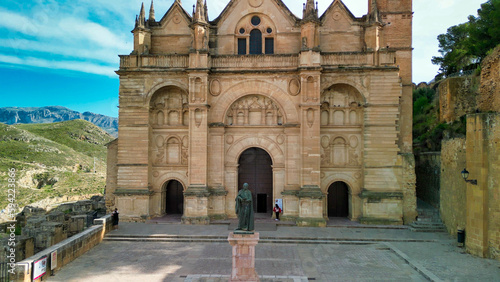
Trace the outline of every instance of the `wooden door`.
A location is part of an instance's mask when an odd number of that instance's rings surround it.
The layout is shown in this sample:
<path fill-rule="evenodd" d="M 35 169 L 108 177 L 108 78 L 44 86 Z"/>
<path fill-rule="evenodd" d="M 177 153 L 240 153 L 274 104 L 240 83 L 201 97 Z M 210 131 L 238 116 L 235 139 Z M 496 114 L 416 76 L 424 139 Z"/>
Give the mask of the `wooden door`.
<path fill-rule="evenodd" d="M 167 183 L 166 192 L 166 208 L 165 210 L 167 214 L 183 214 L 183 202 L 184 198 L 183 193 L 183 187 L 181 183 L 175 180 L 172 180 Z"/>
<path fill-rule="evenodd" d="M 348 217 L 348 187 L 346 183 L 342 182 L 335 182 L 329 187 L 328 194 L 328 217 Z"/>
<path fill-rule="evenodd" d="M 272 211 L 272 196 L 273 188 L 272 165 L 272 159 L 266 151 L 258 148 L 250 148 L 242 153 L 239 159 L 238 190 L 240 190 L 244 183 L 248 183 L 250 191 L 252 191 L 254 208 L 254 212 L 265 213 Z"/>

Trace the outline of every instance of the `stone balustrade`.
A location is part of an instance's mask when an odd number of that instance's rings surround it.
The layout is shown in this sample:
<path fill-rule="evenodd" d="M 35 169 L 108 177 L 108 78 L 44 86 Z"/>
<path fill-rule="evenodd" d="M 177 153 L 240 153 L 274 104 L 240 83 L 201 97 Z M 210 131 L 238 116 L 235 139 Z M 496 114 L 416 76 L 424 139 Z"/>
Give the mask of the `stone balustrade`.
<path fill-rule="evenodd" d="M 120 55 L 120 69 L 139 68 L 187 68 L 189 64 L 189 55 L 144 55 L 140 56 L 136 55 Z"/>
<path fill-rule="evenodd" d="M 289 54 L 287 55 L 250 55 L 246 56 L 238 55 L 228 55 L 222 56 L 212 57 L 212 62 L 211 67 L 217 69 L 230 69 L 234 68 L 243 69 L 258 69 L 291 68 L 296 69 L 299 63 L 299 56 L 294 54 Z"/>
<path fill-rule="evenodd" d="M 395 52 L 389 51 L 382 51 L 380 52 L 348 52 L 330 53 L 326 53 L 322 54 L 321 59 L 321 66 L 363 66 L 386 65 L 395 65 Z"/>
<path fill-rule="evenodd" d="M 230 55 L 212 56 L 208 58 L 208 62 L 209 68 L 218 70 L 245 69 L 298 69 L 300 58 L 300 54 L 275 54 L 273 55 Z M 351 52 L 323 53 L 321 56 L 321 65 L 325 67 L 352 67 L 375 66 L 395 66 L 395 52 L 391 51 L 381 51 L 379 52 Z M 120 70 L 139 69 L 185 69 L 189 67 L 189 55 L 120 55 Z"/>

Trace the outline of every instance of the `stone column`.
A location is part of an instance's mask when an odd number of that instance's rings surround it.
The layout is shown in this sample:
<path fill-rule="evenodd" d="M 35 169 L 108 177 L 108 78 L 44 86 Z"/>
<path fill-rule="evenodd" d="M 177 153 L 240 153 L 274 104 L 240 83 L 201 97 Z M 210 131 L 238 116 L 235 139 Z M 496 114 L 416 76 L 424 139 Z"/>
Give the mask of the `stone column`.
<path fill-rule="evenodd" d="M 242 281 L 249 282 L 260 281 L 256 271 L 255 270 L 255 247 L 258 243 L 259 239 L 259 233 L 247 234 L 236 234 L 233 232 L 231 232 L 228 237 L 228 241 L 232 247 L 232 268 L 231 277 L 229 281 Z"/>

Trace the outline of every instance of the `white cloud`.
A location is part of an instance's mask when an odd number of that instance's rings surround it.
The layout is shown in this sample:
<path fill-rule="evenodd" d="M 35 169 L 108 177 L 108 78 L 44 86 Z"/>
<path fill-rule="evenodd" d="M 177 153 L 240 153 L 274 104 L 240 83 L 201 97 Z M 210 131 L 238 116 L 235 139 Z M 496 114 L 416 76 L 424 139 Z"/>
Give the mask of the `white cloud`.
<path fill-rule="evenodd" d="M 19 57 L 3 55 L 0 55 L 0 62 L 10 64 L 24 66 L 28 66 L 44 68 L 50 69 L 65 70 L 78 71 L 82 72 L 113 77 L 116 75 L 114 73 L 115 67 L 111 66 L 101 66 L 101 65 L 84 62 L 76 61 L 55 61 L 37 58 L 35 57 Z"/>

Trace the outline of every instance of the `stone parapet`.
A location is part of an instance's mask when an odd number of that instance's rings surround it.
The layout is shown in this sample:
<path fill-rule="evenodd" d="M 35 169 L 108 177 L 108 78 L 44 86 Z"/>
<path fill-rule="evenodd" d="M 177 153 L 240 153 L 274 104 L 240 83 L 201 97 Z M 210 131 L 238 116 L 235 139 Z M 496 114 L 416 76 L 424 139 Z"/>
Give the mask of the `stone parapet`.
<path fill-rule="evenodd" d="M 21 261 L 16 263 L 16 272 L 15 276 L 10 278 L 14 281 L 32 281 L 33 263 L 34 262 L 46 256 L 48 258 L 47 273 L 42 277 L 34 281 L 42 281 L 43 277 L 47 277 L 61 269 L 65 265 L 69 263 L 89 250 L 102 241 L 104 237 L 104 235 L 112 229 L 111 215 L 107 215 L 103 217 L 95 220 L 95 225 L 80 233 L 72 237 L 62 241 L 57 244 L 37 253 L 34 255 Z M 50 259 L 52 252 L 57 252 L 57 267 L 53 270 L 51 270 Z"/>

